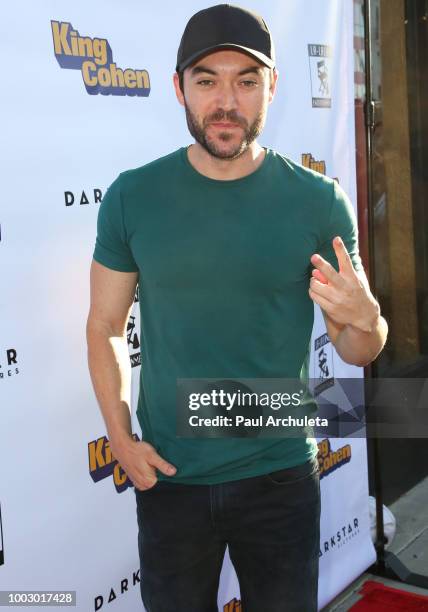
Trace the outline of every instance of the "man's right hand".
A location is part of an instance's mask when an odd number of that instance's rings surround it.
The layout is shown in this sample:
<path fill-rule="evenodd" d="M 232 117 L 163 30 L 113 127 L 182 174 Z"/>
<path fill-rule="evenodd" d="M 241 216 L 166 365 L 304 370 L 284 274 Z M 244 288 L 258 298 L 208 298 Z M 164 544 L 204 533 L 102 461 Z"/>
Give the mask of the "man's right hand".
<path fill-rule="evenodd" d="M 139 272 L 121 272 L 108 268 L 93 259 L 91 266 L 91 304 L 87 324 L 88 360 L 91 377 L 105 423 L 112 453 L 137 489 L 145 490 L 154 486 L 157 482 L 156 469 L 168 476 L 176 474 L 176 468 L 162 458 L 151 444 L 144 441 L 136 441 L 131 434 L 130 402 L 131 370 L 127 338 L 127 324 L 133 304 Z"/>
<path fill-rule="evenodd" d="M 131 438 L 119 444 L 113 444 L 110 439 L 110 446 L 114 456 L 118 461 L 136 488 L 140 490 L 146 490 L 152 488 L 157 482 L 156 469 L 168 476 L 173 476 L 176 472 L 176 468 L 160 456 L 152 445 L 144 441 L 138 441 Z"/>

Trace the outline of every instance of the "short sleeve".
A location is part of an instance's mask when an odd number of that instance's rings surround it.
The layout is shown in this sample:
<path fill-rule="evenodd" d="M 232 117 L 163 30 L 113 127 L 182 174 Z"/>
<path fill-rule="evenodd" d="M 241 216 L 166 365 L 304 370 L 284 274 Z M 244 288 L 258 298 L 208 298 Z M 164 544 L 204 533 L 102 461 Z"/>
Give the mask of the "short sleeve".
<path fill-rule="evenodd" d="M 96 261 L 111 269 L 126 272 L 131 272 L 138 271 L 138 267 L 135 261 L 128 243 L 127 238 L 126 230 L 123 217 L 123 208 L 120 187 L 120 174 L 110 186 L 103 197 L 99 209 L 97 221 L 97 233 L 95 246 L 93 257 Z"/>
<path fill-rule="evenodd" d="M 364 270 L 359 253 L 358 242 L 358 228 L 356 216 L 351 201 L 344 191 L 336 181 L 333 181 L 333 188 L 331 208 L 327 219 L 327 223 L 323 224 L 323 231 L 320 237 L 321 243 L 317 252 L 325 259 L 338 271 L 339 267 L 337 259 L 332 243 L 335 236 L 340 236 L 343 241 L 350 256 L 355 271 Z"/>

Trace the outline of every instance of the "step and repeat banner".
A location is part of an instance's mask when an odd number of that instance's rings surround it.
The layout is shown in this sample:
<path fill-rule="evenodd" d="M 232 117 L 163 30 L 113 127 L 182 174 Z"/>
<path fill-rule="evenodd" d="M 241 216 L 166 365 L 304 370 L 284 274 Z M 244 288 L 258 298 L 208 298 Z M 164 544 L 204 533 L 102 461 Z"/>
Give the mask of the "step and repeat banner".
<path fill-rule="evenodd" d="M 157 2 L 68 1 L 8 4 L 2 19 L 3 77 L 3 193 L 0 214 L 0 266 L 2 285 L 0 304 L 0 466 L 0 590 L 76 591 L 78 611 L 104 610 L 135 611 L 143 609 L 140 598 L 135 499 L 132 484 L 112 455 L 88 373 L 85 328 L 89 305 L 89 271 L 95 239 L 97 213 L 103 193 L 121 171 L 141 165 L 191 142 L 182 108 L 176 100 L 172 84 L 177 48 L 186 22 L 193 13 L 216 2 L 187 1 L 179 4 L 171 0 Z M 244 5 L 261 13 L 271 28 L 276 43 L 279 83 L 260 142 L 338 181 L 356 203 L 354 117 L 353 0 L 272 0 L 268 3 L 249 0 Z M 322 607 L 376 559 L 370 536 L 365 439 L 319 439 L 322 497 L 319 603 Z M 325 389 L 340 377 L 362 377 L 362 370 L 342 363 L 329 341 L 320 311 L 316 307 L 310 373 Z M 142 437 L 135 415 L 140 364 L 139 293 L 127 329 L 133 376 L 133 431 Z M 218 598 L 219 611 L 240 611 L 239 585 L 226 553 Z"/>

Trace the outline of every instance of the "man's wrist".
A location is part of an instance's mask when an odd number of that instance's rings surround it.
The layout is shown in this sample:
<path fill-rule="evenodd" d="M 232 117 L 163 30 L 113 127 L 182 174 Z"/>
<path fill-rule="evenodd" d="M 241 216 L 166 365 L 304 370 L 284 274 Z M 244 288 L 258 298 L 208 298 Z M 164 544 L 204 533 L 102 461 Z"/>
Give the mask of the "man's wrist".
<path fill-rule="evenodd" d="M 356 322 L 348 325 L 354 330 L 370 334 L 377 328 L 381 316 L 379 303 L 374 301 L 373 306 L 371 313 L 364 318 Z"/>
<path fill-rule="evenodd" d="M 110 432 L 109 438 L 110 446 L 114 454 L 114 449 L 119 450 L 127 446 L 131 443 L 135 442 L 135 440 L 132 433 L 124 430 L 120 430 L 122 431 Z"/>

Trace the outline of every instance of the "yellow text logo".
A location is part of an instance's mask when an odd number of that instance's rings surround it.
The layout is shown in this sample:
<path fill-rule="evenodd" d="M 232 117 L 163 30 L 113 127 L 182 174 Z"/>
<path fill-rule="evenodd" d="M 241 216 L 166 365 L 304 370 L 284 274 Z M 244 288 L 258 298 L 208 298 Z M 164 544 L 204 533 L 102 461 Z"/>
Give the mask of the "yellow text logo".
<path fill-rule="evenodd" d="M 124 491 L 129 487 L 133 486 L 132 482 L 127 475 L 118 462 L 114 457 L 110 447 L 109 441 L 105 435 L 96 440 L 89 442 L 88 447 L 89 473 L 93 481 L 96 482 L 113 475 L 113 481 L 117 492 L 120 493 Z M 133 438 L 138 441 L 138 436 L 134 433 Z"/>
<path fill-rule="evenodd" d="M 71 23 L 51 20 L 51 24 L 55 56 L 61 68 L 68 69 L 80 70 L 86 90 L 89 94 L 141 96 L 148 96 L 150 92 L 150 80 L 147 70 L 127 68 L 122 70 L 113 61 L 113 52 L 106 38 L 82 36 L 73 27 Z"/>
<path fill-rule="evenodd" d="M 331 448 L 330 440 L 326 438 L 318 443 L 318 459 L 320 471 L 320 478 L 328 475 L 346 463 L 351 462 L 351 447 L 349 443 L 334 451 Z"/>

